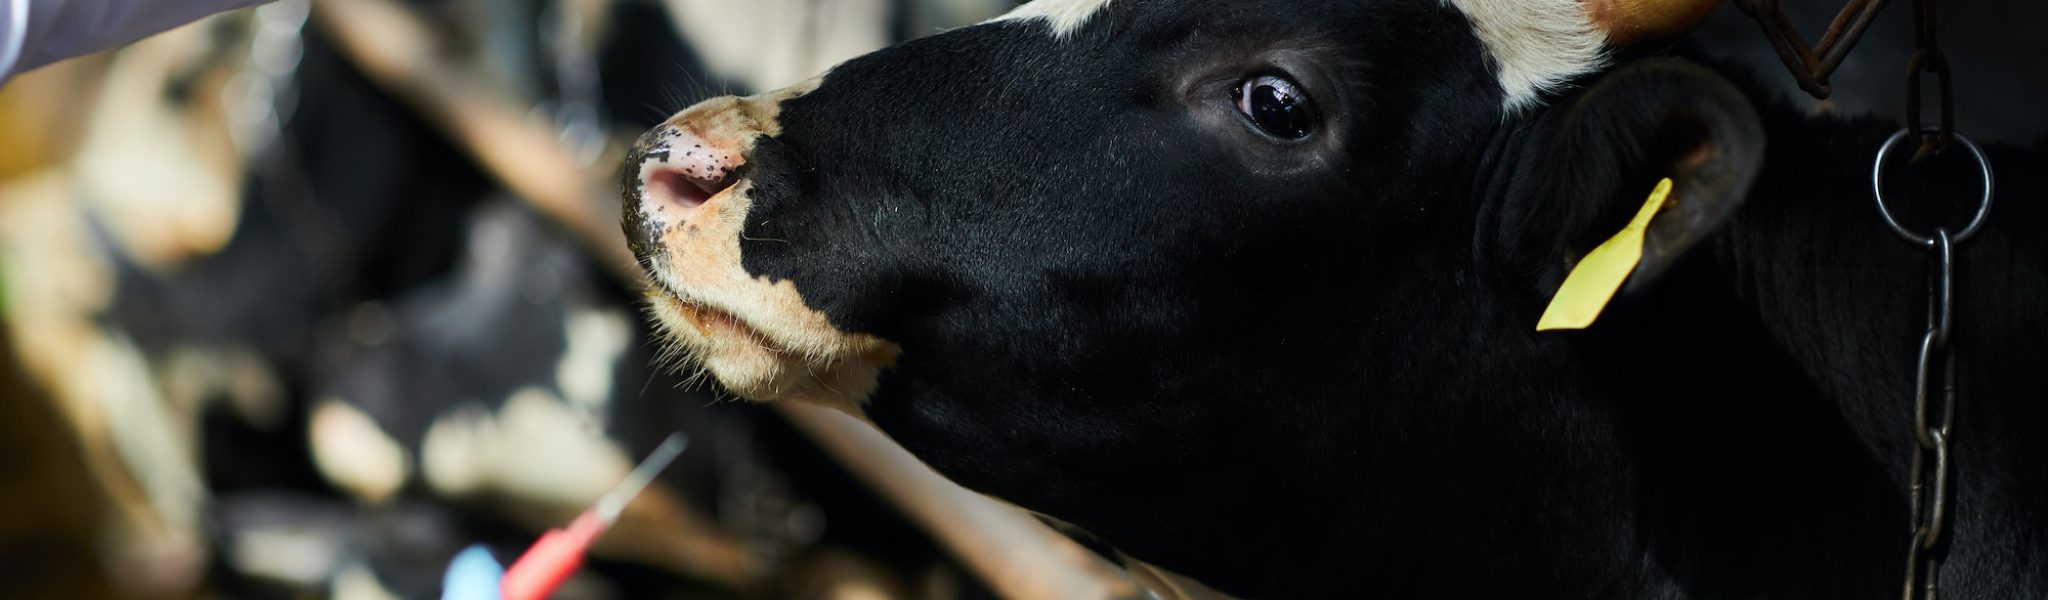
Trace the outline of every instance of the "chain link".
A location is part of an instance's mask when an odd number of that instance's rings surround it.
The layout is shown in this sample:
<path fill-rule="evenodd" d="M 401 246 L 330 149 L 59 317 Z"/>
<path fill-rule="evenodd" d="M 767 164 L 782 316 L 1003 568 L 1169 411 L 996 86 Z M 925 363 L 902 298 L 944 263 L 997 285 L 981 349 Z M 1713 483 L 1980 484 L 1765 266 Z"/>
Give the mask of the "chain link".
<path fill-rule="evenodd" d="M 1945 553 L 1949 491 L 1951 480 L 1950 441 L 1956 404 L 1955 355 L 1952 344 L 1954 270 L 1951 238 L 1947 228 L 1937 228 L 1932 237 L 1928 286 L 1928 328 L 1921 341 L 1915 380 L 1914 449 L 1910 468 L 1909 481 L 1914 530 L 1908 556 L 1903 599 L 1936 600 L 1939 596 L 1938 579 Z"/>
<path fill-rule="evenodd" d="M 1916 52 L 1910 60 L 1907 68 L 1906 129 L 1921 134 L 1920 144 L 1912 159 L 1913 164 L 1918 164 L 1930 157 L 1947 150 L 1954 136 L 1953 119 L 1953 90 L 1950 80 L 1949 64 L 1938 43 L 1936 0 L 1915 0 L 1916 17 L 1915 22 Z M 1935 128 L 1923 128 L 1922 91 L 1921 82 L 1926 74 L 1934 75 L 1938 87 L 1939 121 Z"/>

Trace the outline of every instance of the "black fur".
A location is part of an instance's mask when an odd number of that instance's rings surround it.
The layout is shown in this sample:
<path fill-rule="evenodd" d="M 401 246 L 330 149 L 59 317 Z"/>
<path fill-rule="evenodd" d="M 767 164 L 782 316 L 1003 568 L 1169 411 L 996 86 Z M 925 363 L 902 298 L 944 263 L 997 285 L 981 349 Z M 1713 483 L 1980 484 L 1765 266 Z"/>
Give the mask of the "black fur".
<path fill-rule="evenodd" d="M 1922 255 L 1889 235 L 1870 210 L 1866 161 L 1890 128 L 1882 123 L 1811 121 L 1679 61 L 1623 64 L 1529 114 L 1503 115 L 1492 70 L 1463 16 L 1441 1 L 1115 2 L 1064 41 L 1034 22 L 986 25 L 921 39 L 837 67 L 817 91 L 784 103 L 782 136 L 761 139 L 747 169 L 756 193 L 742 245 L 748 271 L 790 281 L 838 326 L 895 341 L 905 349 L 866 409 L 883 430 L 955 481 L 1088 529 L 1128 553 L 1245 597 L 1869 598 L 1898 591 L 1908 528 L 1904 489 L 1911 353 L 1922 326 Z M 1945 577 L 1959 597 L 2041 597 L 2048 592 L 2048 476 L 2033 462 L 2048 454 L 2048 381 L 2043 380 L 2043 263 L 2041 153 L 1995 148 L 2003 194 L 1990 226 L 1960 251 L 1962 380 L 1955 549 Z M 1536 334 L 1535 321 L 1573 259 L 1627 220 L 1657 177 L 1677 173 L 1686 202 L 1720 202 L 1725 211 L 1653 230 L 1658 277 L 1633 286 L 1590 331 Z M 1239 121 L 1226 93 L 1243 76 L 1279 69 L 1298 77 L 1327 115 L 1327 131 L 1302 144 L 1272 143 Z M 1917 196 L 1953 190 L 1966 176 L 1900 183 Z M 1702 147 L 1721 162 L 1686 163 Z"/>

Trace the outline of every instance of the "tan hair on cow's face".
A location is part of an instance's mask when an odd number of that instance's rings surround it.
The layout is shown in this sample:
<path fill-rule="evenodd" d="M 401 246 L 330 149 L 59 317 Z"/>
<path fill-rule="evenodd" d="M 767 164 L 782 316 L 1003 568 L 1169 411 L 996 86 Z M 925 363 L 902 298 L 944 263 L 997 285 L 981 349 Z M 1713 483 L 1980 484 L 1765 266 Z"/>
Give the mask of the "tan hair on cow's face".
<path fill-rule="evenodd" d="M 670 344 L 664 358 L 681 358 L 700 366 L 737 395 L 756 401 L 797 400 L 817 403 L 860 415 L 862 402 L 873 392 L 880 369 L 893 365 L 901 350 L 896 344 L 868 335 L 842 331 L 806 303 L 792 282 L 752 276 L 742 267 L 740 241 L 752 203 L 750 181 L 740 180 L 700 200 L 669 198 L 678 177 L 720 180 L 741 164 L 759 138 L 778 134 L 780 103 L 815 89 L 820 80 L 814 79 L 789 88 L 751 97 L 712 99 L 680 113 L 644 138 L 640 161 L 626 166 L 638 170 L 633 205 L 658 248 L 643 259 L 655 281 L 648 309 Z"/>

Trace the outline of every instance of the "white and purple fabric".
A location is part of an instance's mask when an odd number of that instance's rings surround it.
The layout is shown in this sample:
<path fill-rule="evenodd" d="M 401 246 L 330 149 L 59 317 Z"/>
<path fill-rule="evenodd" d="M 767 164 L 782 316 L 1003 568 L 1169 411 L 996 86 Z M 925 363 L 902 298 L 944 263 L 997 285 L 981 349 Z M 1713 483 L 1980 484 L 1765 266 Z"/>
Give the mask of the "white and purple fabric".
<path fill-rule="evenodd" d="M 117 47 L 216 13 L 260 4 L 269 0 L 0 0 L 0 85 L 13 75 L 64 59 Z"/>

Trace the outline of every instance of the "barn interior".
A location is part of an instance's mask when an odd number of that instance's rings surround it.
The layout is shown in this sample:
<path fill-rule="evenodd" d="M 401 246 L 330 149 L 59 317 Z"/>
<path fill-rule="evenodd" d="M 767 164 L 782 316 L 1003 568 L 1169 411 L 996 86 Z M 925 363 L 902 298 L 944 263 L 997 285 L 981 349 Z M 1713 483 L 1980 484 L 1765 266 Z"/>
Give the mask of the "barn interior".
<path fill-rule="evenodd" d="M 740 402 L 675 365 L 640 314 L 641 277 L 618 229 L 618 165 L 633 137 L 676 111 L 708 97 L 783 87 L 876 48 L 998 16 L 1020 2 L 1005 0 L 284 0 L 217 15 L 124 47 L 20 73 L 0 89 L 0 598 L 433 598 L 452 557 L 474 543 L 511 558 L 546 530 L 572 521 L 670 433 L 682 432 L 689 446 L 601 540 L 557 598 L 810 599 L 1143 598 L 1176 585 L 1127 570 L 1088 537 L 952 485 L 868 427 L 824 409 Z M 1901 114 L 1898 70 L 1912 50 L 1908 11 L 1887 11 L 1835 76 L 1837 93 L 1825 102 L 1801 94 L 1750 17 L 1729 3 L 1687 42 L 1722 50 L 1813 112 Z M 2028 142 L 2048 131 L 2048 78 L 2002 76 L 2019 41 L 1951 35 L 1959 126 L 1986 141 Z M 1950 24 L 2008 18 L 1989 2 L 1951 3 Z M 1838 6 L 1785 6 L 1796 22 L 1818 29 Z"/>

